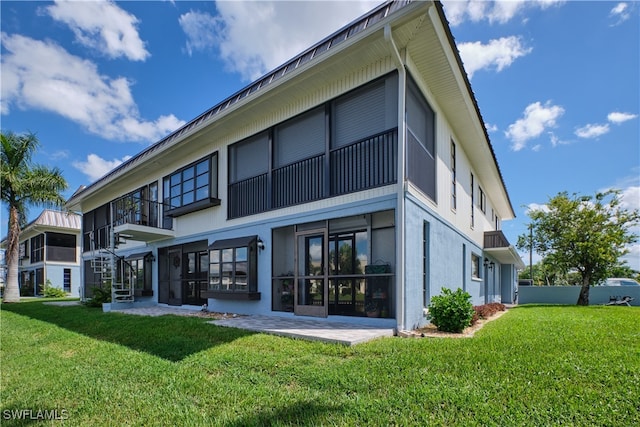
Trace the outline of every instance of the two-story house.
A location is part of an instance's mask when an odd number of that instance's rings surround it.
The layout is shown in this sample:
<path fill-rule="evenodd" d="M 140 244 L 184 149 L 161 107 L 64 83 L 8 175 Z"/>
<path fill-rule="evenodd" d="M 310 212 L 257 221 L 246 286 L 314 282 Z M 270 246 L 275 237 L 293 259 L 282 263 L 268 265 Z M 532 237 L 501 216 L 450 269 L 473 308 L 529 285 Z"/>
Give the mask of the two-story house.
<path fill-rule="evenodd" d="M 425 323 L 424 309 L 442 287 L 463 288 L 472 295 L 474 305 L 492 301 L 512 302 L 521 259 L 500 230 L 501 223 L 515 216 L 498 163 L 440 3 L 431 1 L 386 2 L 223 101 L 72 196 L 66 206 L 83 214 L 83 277 L 88 296 L 93 286 L 113 286 L 113 301 L 195 306 L 206 304 L 210 310 L 235 313 L 326 317 L 357 322 L 385 323 L 405 330 Z"/>
<path fill-rule="evenodd" d="M 19 238 L 18 278 L 21 296 L 42 296 L 46 285 L 62 289 L 71 296 L 79 297 L 82 283 L 80 266 L 81 252 L 81 216 L 71 212 L 63 212 L 46 208 L 39 216 L 24 227 L 21 232 Z M 2 241 L 3 248 L 6 241 Z"/>

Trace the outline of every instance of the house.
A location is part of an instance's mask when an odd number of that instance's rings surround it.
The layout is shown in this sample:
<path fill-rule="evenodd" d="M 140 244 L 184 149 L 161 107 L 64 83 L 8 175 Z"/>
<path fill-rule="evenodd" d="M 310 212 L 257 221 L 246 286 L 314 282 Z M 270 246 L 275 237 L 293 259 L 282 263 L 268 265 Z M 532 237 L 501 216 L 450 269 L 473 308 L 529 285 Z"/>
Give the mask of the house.
<path fill-rule="evenodd" d="M 520 257 L 501 231 L 501 223 L 515 216 L 490 140 L 439 1 L 386 2 L 228 98 L 70 197 L 66 208 L 83 213 L 83 276 L 87 297 L 94 286 L 112 286 L 113 302 L 199 307 L 206 303 L 211 311 L 288 316 L 318 316 L 355 322 L 383 324 L 406 330 L 425 323 L 424 310 L 442 287 L 463 288 L 472 295 L 474 305 L 494 301 L 513 302 Z"/>
<path fill-rule="evenodd" d="M 23 228 L 19 237 L 18 278 L 21 296 L 42 296 L 46 285 L 62 289 L 71 296 L 79 297 L 81 290 L 81 238 L 81 216 L 75 213 L 44 209 L 38 217 Z M 4 262 L 5 240 L 3 243 L 2 271 L 7 271 Z"/>

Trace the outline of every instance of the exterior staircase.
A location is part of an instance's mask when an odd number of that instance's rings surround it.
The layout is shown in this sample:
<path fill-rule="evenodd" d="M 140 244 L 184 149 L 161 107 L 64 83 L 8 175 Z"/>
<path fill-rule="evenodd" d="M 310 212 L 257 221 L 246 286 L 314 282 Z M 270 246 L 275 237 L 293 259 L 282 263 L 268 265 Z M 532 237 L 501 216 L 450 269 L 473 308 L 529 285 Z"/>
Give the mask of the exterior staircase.
<path fill-rule="evenodd" d="M 124 259 L 115 253 L 117 246 L 120 242 L 120 237 L 114 232 L 114 228 L 111 224 L 108 228 L 110 247 L 101 247 L 94 237 L 93 231 L 90 237 L 90 242 L 92 255 L 91 266 L 94 272 L 100 276 L 100 283 L 103 288 L 111 288 L 111 303 L 130 303 L 134 302 L 133 280 L 124 281 Z M 116 269 L 119 263 L 121 267 L 120 274 L 116 274 Z"/>

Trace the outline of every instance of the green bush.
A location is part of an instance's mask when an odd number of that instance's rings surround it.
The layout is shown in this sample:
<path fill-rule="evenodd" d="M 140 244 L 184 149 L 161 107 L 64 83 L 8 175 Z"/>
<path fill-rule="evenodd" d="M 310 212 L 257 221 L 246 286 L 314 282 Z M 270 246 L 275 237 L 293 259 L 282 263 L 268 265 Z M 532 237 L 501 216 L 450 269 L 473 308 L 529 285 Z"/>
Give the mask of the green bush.
<path fill-rule="evenodd" d="M 52 286 L 49 284 L 45 287 L 44 293 L 44 297 L 47 298 L 59 298 L 66 297 L 66 292 L 62 289 Z"/>
<path fill-rule="evenodd" d="M 467 327 L 470 326 L 474 313 L 473 305 L 470 300 L 472 296 L 458 287 L 455 292 L 447 288 L 442 288 L 442 295 L 432 297 L 428 309 L 430 321 L 441 331 L 460 333 Z"/>
<path fill-rule="evenodd" d="M 90 307 L 102 307 L 102 304 L 111 302 L 111 289 L 107 288 L 93 287 L 92 292 L 93 297 L 84 304 Z"/>

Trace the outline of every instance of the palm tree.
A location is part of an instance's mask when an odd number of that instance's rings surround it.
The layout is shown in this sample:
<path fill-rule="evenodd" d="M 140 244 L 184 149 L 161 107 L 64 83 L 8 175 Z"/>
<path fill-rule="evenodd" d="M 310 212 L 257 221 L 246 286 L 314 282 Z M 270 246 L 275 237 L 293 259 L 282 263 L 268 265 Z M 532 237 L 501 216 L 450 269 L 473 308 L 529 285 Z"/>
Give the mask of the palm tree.
<path fill-rule="evenodd" d="M 1 200 L 8 205 L 9 214 L 6 256 L 7 274 L 3 302 L 20 302 L 18 280 L 19 236 L 22 228 L 26 223 L 29 205 L 50 206 L 62 206 L 65 201 L 61 193 L 67 188 L 67 183 L 62 175 L 61 170 L 56 167 L 50 168 L 32 163 L 32 157 L 39 145 L 37 137 L 32 133 L 17 135 L 12 132 L 0 132 L 2 148 L 0 160 L 0 170 Z"/>

